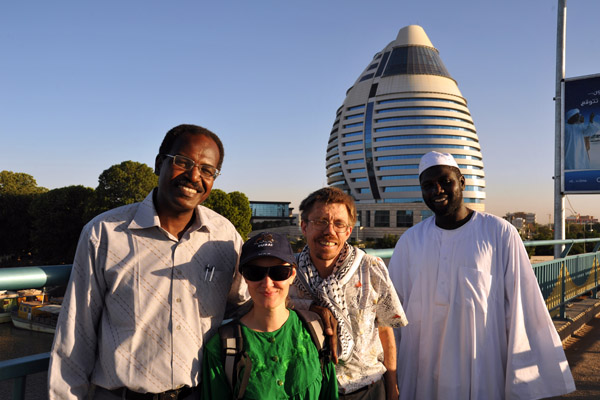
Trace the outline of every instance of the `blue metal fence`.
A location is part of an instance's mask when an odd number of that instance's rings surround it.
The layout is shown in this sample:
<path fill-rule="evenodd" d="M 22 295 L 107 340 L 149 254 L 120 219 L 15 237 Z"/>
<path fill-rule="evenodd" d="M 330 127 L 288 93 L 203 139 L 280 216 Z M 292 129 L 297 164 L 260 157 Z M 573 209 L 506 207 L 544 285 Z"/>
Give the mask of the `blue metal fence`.
<path fill-rule="evenodd" d="M 590 292 L 596 297 L 599 284 L 600 237 L 595 239 L 581 239 L 558 241 L 536 241 L 524 242 L 525 247 L 565 245 L 561 258 L 534 264 L 533 268 L 549 311 L 553 317 L 565 318 L 565 310 L 566 304 L 581 295 Z M 70 274 L 71 265 L 17 268 L 8 268 L 0 269 L 0 290 L 14 290 L 36 288 L 65 284 Z M 49 352 L 11 360 L 0 361 L 0 380 L 15 379 L 13 387 L 13 400 L 23 400 L 27 375 L 45 371 L 48 369 Z M 573 245 L 579 243 L 596 243 L 591 253 L 568 256 Z M 388 260 L 392 255 L 393 249 L 367 249 L 368 253 Z"/>

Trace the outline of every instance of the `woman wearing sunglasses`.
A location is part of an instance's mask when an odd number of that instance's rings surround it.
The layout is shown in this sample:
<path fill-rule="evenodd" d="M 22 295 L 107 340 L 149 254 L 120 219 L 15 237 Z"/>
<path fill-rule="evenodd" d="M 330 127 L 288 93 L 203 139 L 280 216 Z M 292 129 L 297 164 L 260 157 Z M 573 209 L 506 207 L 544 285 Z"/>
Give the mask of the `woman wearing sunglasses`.
<path fill-rule="evenodd" d="M 328 358 L 322 361 L 310 334 L 296 312 L 287 308 L 287 297 L 289 289 L 296 275 L 296 261 L 286 236 L 275 233 L 261 233 L 248 240 L 243 246 L 240 261 L 240 271 L 246 281 L 253 304 L 252 309 L 239 320 L 243 345 L 241 358 L 247 358 L 252 363 L 244 363 L 236 368 L 233 379 L 227 377 L 227 371 L 221 336 L 225 335 L 223 328 L 207 344 L 204 351 L 202 374 L 202 399 L 296 399 L 338 399 L 338 391 L 334 365 Z"/>

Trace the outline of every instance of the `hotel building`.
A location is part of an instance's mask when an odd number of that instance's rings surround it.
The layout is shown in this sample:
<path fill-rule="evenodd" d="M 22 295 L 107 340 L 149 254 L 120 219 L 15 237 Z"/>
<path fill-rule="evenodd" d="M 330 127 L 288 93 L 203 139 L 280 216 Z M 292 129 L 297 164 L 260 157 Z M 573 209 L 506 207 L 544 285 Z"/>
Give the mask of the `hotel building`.
<path fill-rule="evenodd" d="M 327 185 L 338 187 L 355 197 L 359 221 L 352 236 L 361 239 L 381 237 L 386 234 L 399 234 L 432 214 L 422 200 L 418 177 L 418 164 L 422 155 L 431 150 L 452 153 L 466 179 L 466 188 L 463 194 L 468 207 L 480 211 L 484 210 L 485 184 L 482 154 L 477 134 L 467 103 L 423 29 L 419 26 L 411 25 L 401 29 L 396 38 L 374 57 L 347 92 L 344 102 L 337 112 L 328 142 L 326 156 Z"/>

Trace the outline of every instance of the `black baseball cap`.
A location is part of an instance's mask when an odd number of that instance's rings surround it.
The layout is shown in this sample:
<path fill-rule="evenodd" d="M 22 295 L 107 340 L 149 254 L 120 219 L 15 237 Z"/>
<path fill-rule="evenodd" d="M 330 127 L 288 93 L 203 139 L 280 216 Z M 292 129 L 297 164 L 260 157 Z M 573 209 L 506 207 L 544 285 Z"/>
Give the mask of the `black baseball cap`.
<path fill-rule="evenodd" d="M 254 236 L 245 242 L 242 248 L 242 252 L 239 265 L 240 269 L 244 265 L 257 258 L 262 257 L 275 257 L 289 264 L 296 265 L 296 259 L 286 236 L 282 234 L 270 232 L 263 232 Z"/>

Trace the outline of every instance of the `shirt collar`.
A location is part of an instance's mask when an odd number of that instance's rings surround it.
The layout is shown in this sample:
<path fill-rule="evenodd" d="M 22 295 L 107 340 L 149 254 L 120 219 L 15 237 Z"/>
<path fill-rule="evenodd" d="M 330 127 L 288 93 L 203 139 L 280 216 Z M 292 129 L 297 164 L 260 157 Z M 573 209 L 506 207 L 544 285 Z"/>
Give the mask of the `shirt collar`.
<path fill-rule="evenodd" d="M 144 229 L 154 227 L 160 227 L 160 221 L 154 203 L 153 198 L 154 188 L 140 204 L 132 220 L 129 225 L 129 229 Z M 217 222 L 212 212 L 205 207 L 198 205 L 196 208 L 194 215 L 194 220 L 189 230 L 190 232 L 200 230 L 205 227 L 207 231 L 214 231 L 218 227 Z"/>

